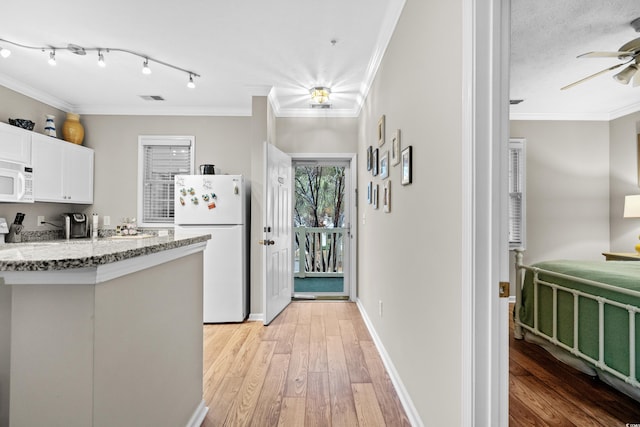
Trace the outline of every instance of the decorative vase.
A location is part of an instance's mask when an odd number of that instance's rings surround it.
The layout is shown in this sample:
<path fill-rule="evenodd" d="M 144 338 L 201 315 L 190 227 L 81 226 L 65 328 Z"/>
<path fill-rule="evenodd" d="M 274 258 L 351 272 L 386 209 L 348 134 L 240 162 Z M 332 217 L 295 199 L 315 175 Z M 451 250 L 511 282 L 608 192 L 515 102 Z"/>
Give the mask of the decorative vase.
<path fill-rule="evenodd" d="M 78 145 L 82 144 L 84 136 L 84 129 L 83 125 L 79 122 L 80 116 L 77 114 L 71 113 L 67 113 L 67 117 L 63 125 L 62 130 L 63 138 L 64 140 Z"/>
<path fill-rule="evenodd" d="M 45 135 L 47 135 L 53 137 L 57 137 L 56 129 L 54 120 L 56 116 L 52 115 L 46 115 L 46 121 L 44 129 L 45 131 Z"/>

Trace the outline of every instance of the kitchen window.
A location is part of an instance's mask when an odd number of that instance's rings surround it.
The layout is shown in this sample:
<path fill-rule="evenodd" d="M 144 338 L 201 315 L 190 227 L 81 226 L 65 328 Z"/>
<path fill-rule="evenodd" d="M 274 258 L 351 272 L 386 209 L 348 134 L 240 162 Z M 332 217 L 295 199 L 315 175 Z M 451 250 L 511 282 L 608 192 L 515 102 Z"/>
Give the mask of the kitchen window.
<path fill-rule="evenodd" d="M 182 174 L 193 174 L 194 168 L 194 146 L 195 138 L 191 136 L 140 136 L 138 147 L 138 226 L 157 227 L 173 224 L 174 212 L 174 176 Z"/>

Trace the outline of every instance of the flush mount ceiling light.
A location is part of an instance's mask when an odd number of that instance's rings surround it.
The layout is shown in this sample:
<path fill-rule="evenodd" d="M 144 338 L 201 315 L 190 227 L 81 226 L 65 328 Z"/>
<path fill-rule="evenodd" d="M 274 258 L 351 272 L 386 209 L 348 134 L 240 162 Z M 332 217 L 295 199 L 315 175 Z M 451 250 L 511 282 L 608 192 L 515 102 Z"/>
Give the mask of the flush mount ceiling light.
<path fill-rule="evenodd" d="M 323 104 L 328 102 L 329 100 L 329 96 L 331 92 L 329 88 L 325 87 L 315 87 L 310 90 L 312 101 L 317 104 Z"/>
<path fill-rule="evenodd" d="M 106 66 L 104 53 L 110 53 L 117 52 L 124 53 L 135 56 L 144 60 L 142 72 L 145 74 L 150 74 L 149 62 L 153 62 L 178 71 L 185 73 L 189 76 L 189 81 L 187 85 L 190 88 L 195 88 L 194 77 L 201 77 L 198 73 L 148 56 L 143 54 L 126 49 L 118 48 L 96 47 L 86 48 L 73 44 L 69 44 L 63 47 L 49 46 L 33 46 L 25 45 L 8 40 L 0 38 L 0 42 L 9 44 L 24 49 L 39 50 L 43 52 L 49 52 L 49 57 L 48 61 L 51 66 L 56 65 L 56 51 L 67 51 L 80 56 L 85 56 L 89 51 L 98 53 L 98 64 L 101 68 Z M 7 48 L 0 47 L 0 56 L 7 58 L 11 53 Z"/>

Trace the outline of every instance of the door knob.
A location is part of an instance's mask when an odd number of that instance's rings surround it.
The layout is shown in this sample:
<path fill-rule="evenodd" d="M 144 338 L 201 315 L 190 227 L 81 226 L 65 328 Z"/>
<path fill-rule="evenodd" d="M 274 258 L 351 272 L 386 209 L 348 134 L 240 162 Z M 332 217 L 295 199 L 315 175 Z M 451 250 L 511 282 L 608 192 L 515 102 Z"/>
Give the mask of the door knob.
<path fill-rule="evenodd" d="M 271 240 L 260 240 L 258 243 L 262 245 L 268 246 L 270 245 L 274 245 L 275 243 L 275 241 Z"/>

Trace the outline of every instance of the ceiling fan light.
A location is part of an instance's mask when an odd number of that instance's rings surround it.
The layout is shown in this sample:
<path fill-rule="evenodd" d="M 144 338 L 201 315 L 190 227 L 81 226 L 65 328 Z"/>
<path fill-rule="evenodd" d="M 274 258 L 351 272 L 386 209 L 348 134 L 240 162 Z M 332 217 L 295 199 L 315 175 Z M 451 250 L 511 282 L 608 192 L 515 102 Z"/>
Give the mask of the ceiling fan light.
<path fill-rule="evenodd" d="M 0 48 L 0 56 L 4 58 L 6 58 L 10 56 L 11 52 L 9 49 L 5 48 Z"/>
<path fill-rule="evenodd" d="M 631 80 L 638 70 L 638 68 L 636 64 L 632 64 L 617 74 L 613 76 L 614 80 L 622 84 L 628 84 Z"/>

